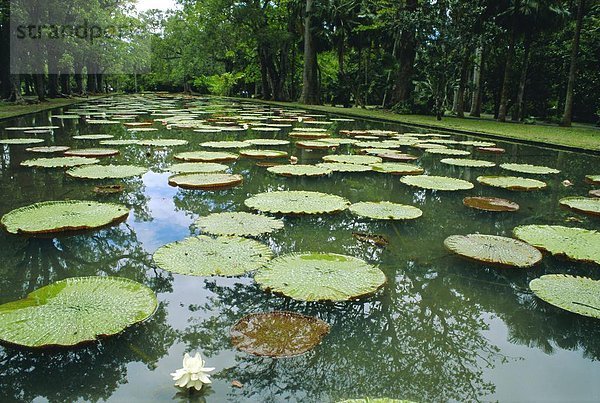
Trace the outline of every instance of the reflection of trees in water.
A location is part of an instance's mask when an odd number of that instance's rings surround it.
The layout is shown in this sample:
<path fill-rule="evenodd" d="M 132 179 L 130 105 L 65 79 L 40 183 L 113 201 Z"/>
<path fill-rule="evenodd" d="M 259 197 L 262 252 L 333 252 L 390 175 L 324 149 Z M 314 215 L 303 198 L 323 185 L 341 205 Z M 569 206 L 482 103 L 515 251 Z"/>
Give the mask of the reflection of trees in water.
<path fill-rule="evenodd" d="M 166 323 L 167 307 L 162 303 L 153 317 L 148 321 L 130 328 L 122 334 L 99 342 L 73 349 L 43 350 L 38 351 L 17 349 L 12 347 L 0 348 L 0 401 L 6 402 L 19 401 L 30 401 L 37 397 L 43 397 L 52 402 L 69 402 L 81 400 L 96 401 L 109 398 L 119 386 L 127 382 L 127 366 L 134 362 L 141 362 L 151 370 L 155 367 L 159 359 L 167 354 L 169 347 L 176 341 L 176 332 Z"/>

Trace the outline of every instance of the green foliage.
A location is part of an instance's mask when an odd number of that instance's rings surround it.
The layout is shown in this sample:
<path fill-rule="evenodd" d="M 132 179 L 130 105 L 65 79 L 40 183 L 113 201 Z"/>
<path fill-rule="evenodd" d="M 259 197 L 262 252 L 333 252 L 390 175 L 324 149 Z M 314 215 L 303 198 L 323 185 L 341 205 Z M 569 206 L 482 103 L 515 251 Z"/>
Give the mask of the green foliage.
<path fill-rule="evenodd" d="M 226 72 L 226 73 L 219 74 L 208 76 L 203 76 L 199 77 L 194 80 L 194 85 L 198 87 L 207 87 L 210 93 L 214 95 L 226 96 L 230 96 L 235 85 L 244 77 L 244 73 L 237 73 L 235 74 Z"/>

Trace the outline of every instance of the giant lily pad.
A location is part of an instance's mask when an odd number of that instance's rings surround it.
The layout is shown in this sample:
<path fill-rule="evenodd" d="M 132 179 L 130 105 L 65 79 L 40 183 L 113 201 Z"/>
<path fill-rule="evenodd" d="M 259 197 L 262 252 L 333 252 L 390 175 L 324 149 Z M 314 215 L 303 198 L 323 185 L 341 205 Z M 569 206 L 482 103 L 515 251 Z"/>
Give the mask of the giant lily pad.
<path fill-rule="evenodd" d="M 40 147 L 36 147 L 26 148 L 26 151 L 45 154 L 60 153 L 67 151 L 71 148 L 67 146 L 38 146 Z"/>
<path fill-rule="evenodd" d="M 371 165 L 372 170 L 378 172 L 382 173 L 386 173 L 398 175 L 416 175 L 421 174 L 425 171 L 422 168 L 416 165 L 406 163 L 390 162 L 384 162 L 382 163 L 378 163 Z"/>
<path fill-rule="evenodd" d="M 233 148 L 244 148 L 252 146 L 249 143 L 241 141 L 213 141 L 209 142 L 204 142 L 199 145 L 204 147 L 211 148 L 220 148 L 224 149 Z"/>
<path fill-rule="evenodd" d="M 600 264 L 600 232 L 580 228 L 550 225 L 527 225 L 514 228 L 513 233 L 515 237 L 532 245 L 538 248 L 557 255 L 563 255 L 570 259 L 588 262 L 594 262 Z"/>
<path fill-rule="evenodd" d="M 226 152 L 199 151 L 193 151 L 189 152 L 183 152 L 175 155 L 174 158 L 180 160 L 194 162 L 219 162 L 234 161 L 238 159 L 238 155 Z"/>
<path fill-rule="evenodd" d="M 560 205 L 565 206 L 573 210 L 587 214 L 594 215 L 600 215 L 600 198 L 576 197 L 566 197 L 559 200 Z"/>
<path fill-rule="evenodd" d="M 380 202 L 361 202 L 353 204 L 349 207 L 350 212 L 357 215 L 374 219 L 385 220 L 402 220 L 415 219 L 421 217 L 423 213 L 420 209 L 413 206 L 394 203 L 386 201 Z"/>
<path fill-rule="evenodd" d="M 132 139 L 118 139 L 114 140 L 104 140 L 100 141 L 101 146 L 102 145 L 111 146 L 120 146 L 135 145 L 139 145 L 140 140 Z"/>
<path fill-rule="evenodd" d="M 593 189 L 595 190 L 591 190 L 588 192 L 589 196 L 596 197 L 600 197 L 600 189 Z"/>
<path fill-rule="evenodd" d="M 510 212 L 519 210 L 519 206 L 518 204 L 507 199 L 498 198 L 494 197 L 467 197 L 463 199 L 463 205 L 479 210 L 497 212 Z"/>
<path fill-rule="evenodd" d="M 454 235 L 445 239 L 444 244 L 449 250 L 461 256 L 478 261 L 506 267 L 528 268 L 538 263 L 543 257 L 539 250 L 524 242 L 511 238 L 493 235 L 475 234 L 470 234 L 465 236 L 459 235 Z"/>
<path fill-rule="evenodd" d="M 457 156 L 465 156 L 470 154 L 470 152 L 465 150 L 452 149 L 444 148 L 428 148 L 424 151 L 430 154 L 444 155 Z"/>
<path fill-rule="evenodd" d="M 0 145 L 27 145 L 41 143 L 45 141 L 44 139 L 30 138 L 13 138 L 9 139 L 0 139 Z"/>
<path fill-rule="evenodd" d="M 248 315 L 242 318 L 231 328 L 230 333 L 233 345 L 238 349 L 257 356 L 280 357 L 290 357 L 300 355 L 314 348 L 329 331 L 330 327 L 327 323 L 319 319 L 291 312 L 271 312 L 267 313 L 256 313 Z"/>
<path fill-rule="evenodd" d="M 308 165 L 300 164 L 296 165 L 290 164 L 282 165 L 273 166 L 266 169 L 272 173 L 284 176 L 304 176 L 311 177 L 329 175 L 332 171 L 324 167 L 313 165 Z"/>
<path fill-rule="evenodd" d="M 196 237 L 192 237 L 163 246 L 155 252 L 153 258 L 158 267 L 173 273 L 197 276 L 238 276 L 250 271 L 255 270 L 267 263 L 272 258 L 272 253 L 267 246 L 255 240 L 238 237 L 222 237 L 214 238 L 202 235 Z"/>
<path fill-rule="evenodd" d="M 275 191 L 257 194 L 244 201 L 245 205 L 250 208 L 261 211 L 274 213 L 293 214 L 313 214 L 332 213 L 342 211 L 346 209 L 350 203 L 342 197 L 325 193 L 306 191 Z"/>
<path fill-rule="evenodd" d="M 49 201 L 37 203 L 13 210 L 3 216 L 0 223 L 8 232 L 15 234 L 38 234 L 68 231 L 93 229 L 105 226 L 112 223 L 124 220 L 129 215 L 129 209 L 122 205 L 85 201 L 71 200 L 73 201 Z"/>
<path fill-rule="evenodd" d="M 82 140 L 106 140 L 114 138 L 114 136 L 113 135 L 105 134 L 89 134 L 85 135 L 79 135 L 73 136 L 73 139 Z"/>
<path fill-rule="evenodd" d="M 200 218 L 196 221 L 196 225 L 203 231 L 212 234 L 221 235 L 256 236 L 272 232 L 277 230 L 283 228 L 284 224 L 282 220 L 266 216 L 244 212 L 227 212 L 223 213 L 216 213 Z"/>
<path fill-rule="evenodd" d="M 114 149 L 92 148 L 87 149 L 73 149 L 69 150 L 64 153 L 65 156 L 92 157 L 93 158 L 113 156 L 119 154 L 119 150 Z"/>
<path fill-rule="evenodd" d="M 221 173 L 187 173 L 185 174 L 180 174 L 170 177 L 168 181 L 169 185 L 176 186 L 186 189 L 214 189 L 230 187 L 238 185 L 243 181 L 242 175 Z"/>
<path fill-rule="evenodd" d="M 229 167 L 226 165 L 215 163 L 190 162 L 188 163 L 181 163 L 170 166 L 167 170 L 174 173 L 213 173 L 226 171 Z"/>
<path fill-rule="evenodd" d="M 464 167 L 474 167 L 481 168 L 494 167 L 496 164 L 492 162 L 483 160 L 470 159 L 462 158 L 446 158 L 439 161 L 445 164 Z"/>
<path fill-rule="evenodd" d="M 370 165 L 380 163 L 382 162 L 382 159 L 378 157 L 366 155 L 328 155 L 323 157 L 323 161 L 327 162 L 331 162 L 353 164 Z"/>
<path fill-rule="evenodd" d="M 297 300 L 308 301 L 343 301 L 357 298 L 375 293 L 387 281 L 384 273 L 379 269 L 358 258 L 343 255 L 328 253 L 304 253 L 285 255 L 275 259 L 255 274 L 255 281 L 265 290 L 284 295 Z"/>
<path fill-rule="evenodd" d="M 404 184 L 432 190 L 449 191 L 467 190 L 471 189 L 475 186 L 470 182 L 456 178 L 440 176 L 417 175 L 415 176 L 405 176 L 399 179 Z"/>
<path fill-rule="evenodd" d="M 592 184 L 600 184 L 600 175 L 586 175 L 585 180 L 586 178 L 586 181 Z"/>
<path fill-rule="evenodd" d="M 289 144 L 290 143 L 288 140 L 268 139 L 250 139 L 244 141 L 246 142 L 256 146 L 284 146 Z"/>
<path fill-rule="evenodd" d="M 161 147 L 171 147 L 180 146 L 188 144 L 188 141 L 179 139 L 156 139 L 152 140 L 141 140 L 137 143 L 142 146 Z"/>
<path fill-rule="evenodd" d="M 476 178 L 478 182 L 485 185 L 518 191 L 526 191 L 542 189 L 546 187 L 546 183 L 538 180 L 526 178 L 509 176 L 480 176 Z"/>
<path fill-rule="evenodd" d="M 371 166 L 366 165 L 354 164 L 342 163 L 329 162 L 321 163 L 315 165 L 329 170 L 333 172 L 367 172 L 372 170 Z"/>
<path fill-rule="evenodd" d="M 146 320 L 155 312 L 158 303 L 154 292 L 146 286 L 125 278 L 109 277 L 75 277 L 60 281 L 33 291 L 24 299 L 0 305 L 0 340 L 13 344 L 29 347 L 72 346 L 97 340 L 102 337 L 117 334 L 133 324 Z"/>
<path fill-rule="evenodd" d="M 21 166 L 31 167 L 50 168 L 62 168 L 78 166 L 83 165 L 89 165 L 96 164 L 101 161 L 95 158 L 75 157 L 56 157 L 54 158 L 42 158 L 27 160 L 21 162 Z"/>
<path fill-rule="evenodd" d="M 522 173 L 537 174 L 556 174 L 560 172 L 560 171 L 553 168 L 543 166 L 539 166 L 527 164 L 509 163 L 500 164 L 500 167 L 506 170 Z"/>
<path fill-rule="evenodd" d="M 600 319 L 600 281 L 590 279 L 590 278 L 572 276 L 561 274 L 553 274 L 549 275 L 544 275 L 531 281 L 529 286 L 536 296 L 546 302 L 564 310 L 581 315 Z"/>
<path fill-rule="evenodd" d="M 76 178 L 91 179 L 118 179 L 138 176 L 142 175 L 148 171 L 148 169 L 143 167 L 131 165 L 96 165 L 92 166 L 86 166 L 73 168 L 67 171 L 68 175 Z"/>
<path fill-rule="evenodd" d="M 240 155 L 245 157 L 252 158 L 264 159 L 271 158 L 284 158 L 288 156 L 288 153 L 284 151 L 272 150 L 241 150 Z"/>
<path fill-rule="evenodd" d="M 348 399 L 336 402 L 337 403 L 415 403 L 415 402 L 408 400 L 393 399 L 384 397 L 385 398 L 377 398 L 365 397 L 367 398 L 349 399 Z"/>
<path fill-rule="evenodd" d="M 299 141 L 295 143 L 296 147 L 307 149 L 317 149 L 317 150 L 334 148 L 338 146 L 335 144 L 330 143 L 322 141 L 318 141 L 314 140 L 316 141 Z"/>

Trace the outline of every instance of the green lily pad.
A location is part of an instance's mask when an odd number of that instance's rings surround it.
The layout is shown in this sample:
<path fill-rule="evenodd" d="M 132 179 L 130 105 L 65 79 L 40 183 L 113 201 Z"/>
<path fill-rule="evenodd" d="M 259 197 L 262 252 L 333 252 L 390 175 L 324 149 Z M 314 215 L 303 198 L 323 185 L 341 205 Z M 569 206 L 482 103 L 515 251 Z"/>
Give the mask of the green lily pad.
<path fill-rule="evenodd" d="M 594 189 L 596 190 L 591 190 L 588 192 L 589 196 L 596 197 L 600 197 L 600 189 Z"/>
<path fill-rule="evenodd" d="M 42 158 L 26 160 L 20 163 L 21 166 L 29 167 L 52 168 L 62 168 L 78 166 L 83 165 L 89 165 L 96 164 L 101 161 L 95 158 L 75 157 L 56 157 L 54 158 Z"/>
<path fill-rule="evenodd" d="M 575 211 L 587 214 L 594 215 L 600 215 L 600 199 L 596 198 L 580 197 L 567 197 L 559 200 L 560 205 L 565 206 Z"/>
<path fill-rule="evenodd" d="M 556 174 L 561 172 L 555 169 L 543 166 L 539 166 L 527 164 L 509 163 L 500 164 L 500 167 L 506 170 L 522 173 L 535 174 Z"/>
<path fill-rule="evenodd" d="M 586 177 L 585 178 L 588 183 L 595 184 L 600 184 L 600 175 L 586 175 Z"/>
<path fill-rule="evenodd" d="M 342 197 L 325 193 L 306 191 L 275 191 L 273 192 L 259 193 L 245 200 L 245 205 L 250 208 L 261 211 L 274 213 L 291 214 L 318 214 L 339 212 L 345 210 L 350 203 Z"/>
<path fill-rule="evenodd" d="M 139 145 L 140 140 L 130 139 L 119 139 L 115 140 L 103 140 L 99 142 L 100 145 L 111 146 L 118 146 L 135 145 Z"/>
<path fill-rule="evenodd" d="M 71 177 L 87 179 L 118 179 L 139 176 L 145 174 L 148 170 L 147 168 L 131 165 L 95 165 L 91 166 L 86 166 L 73 168 L 65 172 Z"/>
<path fill-rule="evenodd" d="M 180 163 L 170 166 L 167 170 L 174 173 L 212 173 L 223 172 L 230 168 L 226 165 L 215 163 L 190 162 L 188 163 Z"/>
<path fill-rule="evenodd" d="M 464 167 L 473 167 L 482 168 L 493 167 L 497 164 L 489 161 L 470 159 L 460 158 L 446 158 L 439 161 L 445 164 Z"/>
<path fill-rule="evenodd" d="M 284 165 L 278 165 L 267 168 L 267 171 L 278 175 L 287 176 L 304 176 L 308 177 L 323 176 L 331 174 L 330 170 L 326 168 L 313 165 L 309 165 L 299 164 L 297 165 L 288 164 Z"/>
<path fill-rule="evenodd" d="M 144 285 L 125 278 L 109 277 L 75 277 L 66 279 L 38 289 L 32 292 L 24 299 L 0 305 L 0 340 L 12 344 L 29 347 L 72 346 L 97 340 L 103 337 L 117 334 L 134 324 L 146 320 L 156 311 L 158 304 L 157 299 L 153 291 Z"/>
<path fill-rule="evenodd" d="M 351 164 L 370 165 L 380 163 L 382 162 L 382 159 L 378 157 L 366 155 L 328 155 L 321 158 L 326 162 L 330 162 Z"/>
<path fill-rule="evenodd" d="M 471 189 L 475 186 L 470 182 L 456 178 L 440 176 L 418 175 L 414 176 L 405 176 L 399 179 L 404 184 L 432 190 L 449 191 L 467 190 Z"/>
<path fill-rule="evenodd" d="M 405 400 L 386 398 L 371 398 L 367 397 L 365 398 L 353 399 L 349 399 L 336 402 L 339 403 L 416 403 L 414 402 L 409 400 Z"/>
<path fill-rule="evenodd" d="M 337 145 L 335 144 L 330 143 L 322 141 L 298 141 L 295 145 L 300 148 L 309 149 L 318 149 L 316 150 L 324 149 L 328 149 L 337 147 Z"/>
<path fill-rule="evenodd" d="M 470 234 L 465 236 L 459 235 L 454 235 L 445 239 L 444 244 L 447 249 L 461 256 L 484 263 L 489 263 L 505 267 L 509 267 L 528 268 L 538 263 L 543 257 L 540 251 L 527 243 L 511 238 L 493 235 L 475 234 Z"/>
<path fill-rule="evenodd" d="M 463 156 L 470 155 L 470 152 L 465 150 L 452 149 L 446 148 L 428 148 L 424 151 L 430 154 L 442 155 L 459 156 Z"/>
<path fill-rule="evenodd" d="M 360 259 L 350 256 L 328 253 L 305 253 L 285 255 L 275 259 L 256 273 L 254 279 L 263 289 L 301 301 L 345 301 L 369 295 L 374 293 L 385 284 L 386 278 L 383 272 L 378 268 Z"/>
<path fill-rule="evenodd" d="M 357 215 L 374 219 L 385 220 L 402 220 L 415 219 L 421 217 L 423 213 L 420 209 L 413 206 L 381 201 L 383 202 L 361 202 L 353 204 L 349 207 L 350 212 Z"/>
<path fill-rule="evenodd" d="M 188 144 L 188 141 L 179 139 L 156 139 L 152 140 L 141 140 L 137 143 L 142 146 L 163 147 L 171 147 L 180 146 Z"/>
<path fill-rule="evenodd" d="M 291 357 L 301 355 L 312 349 L 321 342 L 322 338 L 329 332 L 330 326 L 325 322 L 319 319 L 291 312 L 280 312 L 258 313 L 250 314 L 240 319 L 230 330 L 232 345 L 238 349 L 257 356 L 280 357 Z"/>
<path fill-rule="evenodd" d="M 79 135 L 73 136 L 73 139 L 80 140 L 106 140 L 114 138 L 114 136 L 113 135 L 103 134 L 90 134 L 86 135 Z"/>
<path fill-rule="evenodd" d="M 267 158 L 284 158 L 288 156 L 288 153 L 284 151 L 272 150 L 241 150 L 240 155 L 245 157 L 252 158 L 266 159 Z"/>
<path fill-rule="evenodd" d="M 258 269 L 269 261 L 272 257 L 272 252 L 267 246 L 255 240 L 238 237 L 222 237 L 214 238 L 202 235 L 196 237 L 192 237 L 163 246 L 154 253 L 153 259 L 157 266 L 164 270 L 174 273 L 197 276 L 240 276 L 247 272 Z"/>
<path fill-rule="evenodd" d="M 199 151 L 193 151 L 189 152 L 183 152 L 175 155 L 174 158 L 180 160 L 192 162 L 221 162 L 234 161 L 238 159 L 238 155 L 226 152 Z"/>
<path fill-rule="evenodd" d="M 40 147 L 36 147 L 26 148 L 26 151 L 45 154 L 60 153 L 67 151 L 71 148 L 67 146 L 38 146 Z"/>
<path fill-rule="evenodd" d="M 548 303 L 564 310 L 581 315 L 590 317 L 600 319 L 600 281 L 594 280 L 584 277 L 578 277 L 561 274 L 552 274 L 550 275 L 544 275 L 529 282 L 529 286 L 536 296 Z"/>
<path fill-rule="evenodd" d="M 226 212 L 224 213 L 214 213 L 198 219 L 195 224 L 204 232 L 217 235 L 256 236 L 269 233 L 283 228 L 284 224 L 282 220 L 266 216 L 244 212 Z"/>
<path fill-rule="evenodd" d="M 420 167 L 413 164 L 393 162 L 383 162 L 371 165 L 372 170 L 376 172 L 393 174 L 398 175 L 416 175 L 421 174 L 425 171 Z"/>
<path fill-rule="evenodd" d="M 0 145 L 25 145 L 36 144 L 41 143 L 45 141 L 44 139 L 30 138 L 12 138 L 10 139 L 0 139 Z"/>
<path fill-rule="evenodd" d="M 126 219 L 129 213 L 129 209 L 122 205 L 85 201 L 71 200 L 73 201 L 49 201 L 37 203 L 13 210 L 3 216 L 0 223 L 9 233 L 18 234 L 38 234 L 91 229 L 99 228 Z"/>
<path fill-rule="evenodd" d="M 212 141 L 210 142 L 205 142 L 200 144 L 200 146 L 210 148 L 219 148 L 223 149 L 234 148 L 244 148 L 249 147 L 252 145 L 248 143 L 243 141 Z"/>
<path fill-rule="evenodd" d="M 494 197 L 467 197 L 463 199 L 463 205 L 479 210 L 495 212 L 509 212 L 516 211 L 520 208 L 518 204 L 507 199 L 498 198 Z"/>
<path fill-rule="evenodd" d="M 119 154 L 119 150 L 113 149 L 90 148 L 88 149 L 72 149 L 65 152 L 64 155 L 67 156 L 90 157 L 93 158 L 113 156 Z"/>
<path fill-rule="evenodd" d="M 244 141 L 248 143 L 257 146 L 269 146 L 267 147 L 276 146 L 284 146 L 289 144 L 291 143 L 287 140 L 269 139 L 250 139 Z"/>
<path fill-rule="evenodd" d="M 519 191 L 526 191 L 542 189 L 546 187 L 546 183 L 538 180 L 527 178 L 508 176 L 481 176 L 477 177 L 477 181 L 482 184 L 494 187 L 504 188 L 505 189 Z"/>
<path fill-rule="evenodd" d="M 180 187 L 186 189 L 202 189 L 206 190 L 211 189 L 218 189 L 235 186 L 240 184 L 244 181 L 242 175 L 221 173 L 185 173 L 171 176 L 168 181 L 169 185 Z"/>
<path fill-rule="evenodd" d="M 514 228 L 513 235 L 517 238 L 538 248 L 557 255 L 563 255 L 567 258 L 580 261 L 600 263 L 600 232 L 580 228 L 551 225 L 527 225 Z"/>
<path fill-rule="evenodd" d="M 372 168 L 370 166 L 366 165 L 353 164 L 343 163 L 326 162 L 322 163 L 316 164 L 316 166 L 324 168 L 333 172 L 365 172 L 372 171 Z"/>

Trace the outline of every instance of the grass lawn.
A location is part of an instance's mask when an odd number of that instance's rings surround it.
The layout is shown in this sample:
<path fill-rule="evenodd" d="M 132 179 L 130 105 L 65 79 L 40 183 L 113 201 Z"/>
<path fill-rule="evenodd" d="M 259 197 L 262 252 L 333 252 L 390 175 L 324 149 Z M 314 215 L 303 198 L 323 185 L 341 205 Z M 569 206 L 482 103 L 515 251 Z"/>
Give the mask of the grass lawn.
<path fill-rule="evenodd" d="M 0 120 L 18 116 L 28 114 L 65 106 L 98 98 L 103 96 L 91 96 L 89 97 L 78 97 L 68 98 L 50 99 L 44 102 L 33 104 L 27 104 L 17 105 L 0 101 Z"/>
<path fill-rule="evenodd" d="M 401 115 L 386 111 L 357 108 L 346 108 L 326 106 L 309 106 L 296 103 L 259 101 L 271 104 L 338 114 L 369 119 L 382 119 L 392 122 L 410 125 L 419 125 L 442 129 L 464 131 L 476 134 L 497 136 L 508 140 L 512 139 L 591 150 L 600 151 L 600 128 L 596 128 L 590 125 L 575 124 L 570 128 L 542 124 L 534 125 L 527 125 L 519 123 L 500 123 L 491 119 L 445 117 L 439 122 L 434 116 L 418 115 Z"/>

